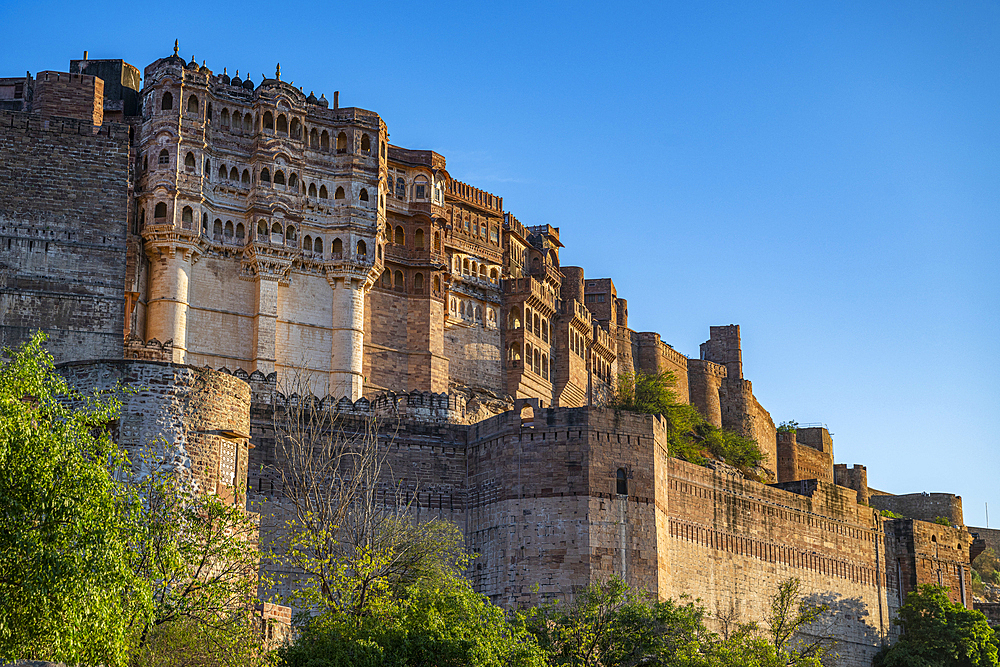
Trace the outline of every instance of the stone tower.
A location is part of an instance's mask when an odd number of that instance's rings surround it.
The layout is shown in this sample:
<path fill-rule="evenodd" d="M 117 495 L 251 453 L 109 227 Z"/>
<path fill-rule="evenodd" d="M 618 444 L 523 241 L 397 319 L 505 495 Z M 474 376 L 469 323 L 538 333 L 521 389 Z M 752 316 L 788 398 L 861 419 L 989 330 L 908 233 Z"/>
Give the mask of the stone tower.
<path fill-rule="evenodd" d="M 136 327 L 146 340 L 173 341 L 173 362 L 203 365 L 237 365 L 266 374 L 287 369 L 290 381 L 306 383 L 313 392 L 360 398 L 363 391 L 365 297 L 382 270 L 385 233 L 386 126 L 376 114 L 358 109 L 340 109 L 281 80 L 280 69 L 257 85 L 182 59 L 176 53 L 147 66 L 141 97 L 143 120 L 138 141 L 138 214 L 148 268 L 148 302 L 137 304 Z"/>

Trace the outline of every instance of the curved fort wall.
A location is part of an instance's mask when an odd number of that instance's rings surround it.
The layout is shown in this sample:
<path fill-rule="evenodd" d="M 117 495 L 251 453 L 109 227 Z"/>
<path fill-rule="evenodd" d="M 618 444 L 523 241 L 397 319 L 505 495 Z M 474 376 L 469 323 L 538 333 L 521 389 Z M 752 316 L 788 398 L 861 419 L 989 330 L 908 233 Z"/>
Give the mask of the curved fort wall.
<path fill-rule="evenodd" d="M 121 415 L 116 425 L 116 439 L 127 450 L 134 465 L 156 461 L 192 478 L 201 492 L 212 492 L 231 498 L 244 495 L 247 476 L 250 426 L 250 387 L 246 382 L 225 373 L 165 362 L 122 360 L 101 360 L 89 362 L 71 362 L 58 365 L 58 371 L 71 385 L 84 392 L 117 391 L 122 402 Z"/>

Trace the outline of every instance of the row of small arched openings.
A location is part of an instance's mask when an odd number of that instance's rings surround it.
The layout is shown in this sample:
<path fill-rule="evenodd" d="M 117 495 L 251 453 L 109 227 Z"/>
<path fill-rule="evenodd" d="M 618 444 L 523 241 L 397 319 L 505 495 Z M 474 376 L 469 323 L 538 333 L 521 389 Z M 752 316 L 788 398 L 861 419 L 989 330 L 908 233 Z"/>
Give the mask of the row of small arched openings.
<path fill-rule="evenodd" d="M 393 231 L 390 225 L 387 234 L 387 241 L 397 245 L 406 247 L 406 236 L 404 228 L 398 224 Z M 427 241 L 427 235 L 423 228 L 417 228 L 414 233 L 414 248 L 418 250 L 423 250 Z M 433 246 L 435 251 L 441 252 L 441 235 L 437 230 L 434 234 Z"/>
<path fill-rule="evenodd" d="M 383 271 L 380 280 L 380 285 L 383 289 L 392 290 L 403 293 L 407 292 L 406 279 L 404 273 L 400 270 L 394 270 L 387 269 Z M 412 291 L 416 294 L 423 294 L 425 289 L 425 278 L 423 272 L 417 272 L 413 274 L 412 283 Z M 439 275 L 434 275 L 432 279 L 433 291 L 436 293 L 441 291 L 441 281 Z"/>
<path fill-rule="evenodd" d="M 460 258 L 456 255 L 453 262 L 454 266 L 454 273 L 472 277 L 476 277 L 485 281 L 487 280 L 494 283 L 499 281 L 499 269 L 496 267 L 490 267 L 485 263 L 481 263 L 473 259 L 465 258 Z"/>
<path fill-rule="evenodd" d="M 305 136 L 304 127 L 299 119 L 294 116 L 289 117 L 279 112 L 276 117 L 269 109 L 262 115 L 261 126 L 264 131 L 271 131 L 280 136 L 287 136 L 293 139 L 301 139 Z M 220 125 L 240 131 L 252 132 L 255 124 L 251 113 L 242 114 L 239 110 L 234 110 L 231 115 L 227 107 L 220 112 Z M 329 151 L 331 147 L 331 135 L 326 129 L 319 133 L 315 127 L 308 132 L 309 147 L 318 150 Z M 336 152 L 342 154 L 349 152 L 349 142 L 347 133 L 342 131 L 335 136 Z M 186 113 L 199 114 L 200 106 L 197 95 L 187 95 Z M 166 90 L 161 97 L 161 110 L 172 110 L 174 102 L 172 92 Z M 366 133 L 362 133 L 360 141 L 360 151 L 367 156 L 371 154 L 371 137 Z M 213 119 L 212 102 L 206 105 L 206 122 L 211 123 Z M 383 144 L 383 156 L 386 151 Z"/>
<path fill-rule="evenodd" d="M 554 325 L 548 319 L 537 312 L 533 312 L 530 307 L 525 306 L 524 311 L 524 319 L 527 331 L 544 342 L 548 343 L 555 338 L 555 334 Z M 521 313 L 520 307 L 516 306 L 508 312 L 508 329 L 512 330 L 521 328 L 521 321 L 520 317 Z"/>
<path fill-rule="evenodd" d="M 275 170 L 273 178 L 269 169 L 265 167 L 261 171 L 259 177 L 259 184 L 270 186 L 279 186 L 298 191 L 300 182 L 296 173 L 292 172 L 286 176 L 283 170 Z M 238 182 L 244 185 L 250 185 L 252 177 L 249 170 L 244 169 L 241 175 L 236 167 L 228 168 L 224 165 L 220 165 L 218 172 L 218 180 L 227 180 L 233 182 Z M 326 185 L 321 184 L 318 190 L 315 183 L 311 183 L 307 188 L 303 182 L 301 193 L 313 198 L 328 199 L 329 195 Z M 185 169 L 190 173 L 195 173 L 197 166 L 197 161 L 193 152 L 188 152 L 185 158 Z M 158 158 L 158 165 L 169 165 L 170 153 L 168 149 L 161 149 Z M 334 200 L 346 200 L 346 191 L 342 186 L 338 186 L 334 193 Z M 370 196 L 367 188 L 362 188 L 359 193 L 359 202 L 370 202 Z M 205 158 L 205 174 L 211 174 L 211 159 Z"/>
<path fill-rule="evenodd" d="M 492 328 L 496 326 L 496 312 L 493 308 L 487 307 L 485 311 L 486 320 L 483 319 L 484 313 L 483 307 L 470 300 L 458 299 L 452 296 L 450 299 L 450 312 L 452 316 L 474 321 Z"/>
<path fill-rule="evenodd" d="M 549 380 L 551 376 L 551 361 L 546 352 L 536 347 L 534 347 L 529 343 L 525 343 L 523 347 L 524 353 L 524 367 L 526 371 L 530 371 L 545 380 Z M 520 343 L 516 342 L 511 344 L 508 350 L 508 361 L 515 367 L 519 366 L 522 358 L 522 347 Z"/>

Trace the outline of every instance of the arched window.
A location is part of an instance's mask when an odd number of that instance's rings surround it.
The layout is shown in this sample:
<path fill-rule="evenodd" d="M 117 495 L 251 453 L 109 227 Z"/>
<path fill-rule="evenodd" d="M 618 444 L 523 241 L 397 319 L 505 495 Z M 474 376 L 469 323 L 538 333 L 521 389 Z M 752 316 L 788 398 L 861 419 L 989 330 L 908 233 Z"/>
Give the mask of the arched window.
<path fill-rule="evenodd" d="M 275 172 L 273 181 L 274 185 L 278 185 L 285 186 L 285 176 L 283 171 L 279 170 Z"/>
<path fill-rule="evenodd" d="M 619 468 L 616 473 L 616 493 L 619 495 L 628 495 L 628 485 L 627 476 L 625 470 L 621 468 Z"/>
<path fill-rule="evenodd" d="M 279 243 L 283 241 L 283 234 L 281 225 L 277 222 L 273 222 L 271 229 L 271 241 Z"/>
<path fill-rule="evenodd" d="M 417 229 L 415 233 L 414 240 L 416 250 L 417 249 L 424 249 L 424 238 L 425 234 L 423 229 Z"/>
<path fill-rule="evenodd" d="M 371 151 L 371 142 L 369 137 L 367 134 L 363 134 L 361 140 L 361 150 L 365 155 L 370 155 Z"/>
<path fill-rule="evenodd" d="M 549 330 L 547 321 L 543 317 L 541 324 L 541 335 L 543 342 L 549 342 L 549 336 L 548 334 Z"/>
<path fill-rule="evenodd" d="M 405 180 L 401 177 L 397 177 L 396 181 L 395 196 L 397 199 L 404 200 L 406 199 L 406 189 Z"/>
<path fill-rule="evenodd" d="M 308 188 L 308 196 L 313 198 L 317 197 L 317 189 L 314 183 L 311 183 Z"/>
<path fill-rule="evenodd" d="M 476 306 L 475 311 L 475 317 L 476 321 L 481 322 L 482 320 L 482 314 L 483 316 L 482 307 L 480 306 Z"/>
<path fill-rule="evenodd" d="M 297 175 L 294 173 L 290 173 L 288 180 L 288 185 L 289 189 L 297 189 L 298 181 Z"/>
<path fill-rule="evenodd" d="M 165 202 L 160 202 L 155 205 L 154 212 L 154 219 L 162 219 L 166 218 L 167 212 L 167 206 Z"/>
<path fill-rule="evenodd" d="M 169 153 L 167 149 L 160 150 L 158 157 L 158 165 L 165 165 L 169 164 Z"/>
<path fill-rule="evenodd" d="M 220 219 L 216 219 L 213 224 L 212 235 L 214 240 L 221 240 L 222 238 L 223 230 L 222 223 Z"/>
<path fill-rule="evenodd" d="M 345 132 L 340 132 L 337 136 L 337 153 L 342 154 L 347 152 L 347 136 Z"/>
<path fill-rule="evenodd" d="M 263 125 L 264 129 L 273 130 L 274 126 L 273 116 L 270 111 L 266 111 L 263 116 Z"/>
<path fill-rule="evenodd" d="M 204 169 L 203 173 L 204 173 L 206 177 L 210 177 L 210 161 L 207 157 L 204 164 Z"/>
<path fill-rule="evenodd" d="M 291 138 L 296 139 L 300 139 L 302 134 L 302 127 L 300 121 L 296 118 L 293 117 L 290 124 L 290 134 Z"/>
<path fill-rule="evenodd" d="M 230 125 L 230 115 L 228 109 L 224 108 L 221 113 L 220 121 L 222 126 L 227 127 Z"/>
<path fill-rule="evenodd" d="M 421 175 L 414 179 L 414 198 L 418 200 L 423 200 L 427 198 L 428 192 L 428 183 L 427 178 Z"/>
<path fill-rule="evenodd" d="M 405 287 L 403 274 L 401 271 L 397 270 L 394 275 L 394 284 L 395 290 L 401 292 L 405 290 Z"/>
<path fill-rule="evenodd" d="M 226 180 L 229 176 L 226 168 L 224 165 L 220 165 L 219 170 L 218 176 L 220 180 Z M 238 180 L 238 171 L 237 173 L 234 166 L 233 173 L 236 179 Z"/>
<path fill-rule="evenodd" d="M 434 250 L 439 252 L 441 249 L 441 239 L 440 232 L 435 232 L 434 237 Z"/>
<path fill-rule="evenodd" d="M 468 259 L 467 258 L 462 260 L 462 273 L 465 275 L 469 275 L 470 271 L 470 264 Z"/>
<path fill-rule="evenodd" d="M 261 172 L 260 179 L 262 183 L 266 183 L 270 184 L 271 181 L 269 169 L 265 168 Z"/>
<path fill-rule="evenodd" d="M 367 248 L 366 244 L 364 240 L 359 240 L 357 243 L 357 255 L 362 256 L 367 256 Z"/>
<path fill-rule="evenodd" d="M 339 186 L 335 192 L 335 197 L 333 197 L 337 200 L 340 200 L 345 199 L 345 192 L 343 187 Z"/>
<path fill-rule="evenodd" d="M 413 285 L 415 293 L 419 294 L 423 294 L 424 280 L 423 274 L 418 272 L 414 276 L 414 280 Z"/>
<path fill-rule="evenodd" d="M 161 99 L 161 110 L 171 110 L 173 106 L 173 97 L 171 92 L 165 91 Z"/>
<path fill-rule="evenodd" d="M 288 135 L 288 124 L 286 116 L 283 114 L 279 114 L 277 118 L 276 125 L 276 131 L 280 134 L 284 135 Z"/>
<path fill-rule="evenodd" d="M 381 286 L 385 288 L 391 288 L 392 279 L 390 270 L 384 270 L 381 276 Z"/>
<path fill-rule="evenodd" d="M 435 292 L 440 292 L 441 288 L 441 281 L 440 276 L 436 275 L 433 278 L 433 287 Z"/>
<path fill-rule="evenodd" d="M 542 353 L 541 358 L 541 374 L 544 379 L 549 379 L 548 356 Z"/>
<path fill-rule="evenodd" d="M 185 229 L 191 229 L 193 225 L 193 209 L 189 206 L 185 206 L 182 210 L 182 227 Z"/>
<path fill-rule="evenodd" d="M 235 233 L 235 237 L 238 243 L 242 244 L 245 238 L 245 227 L 243 223 L 238 223 L 236 227 Z"/>
<path fill-rule="evenodd" d="M 232 129 L 238 131 L 242 130 L 242 116 L 238 111 L 234 111 L 232 118 Z"/>
<path fill-rule="evenodd" d="M 485 264 L 480 264 L 479 269 L 479 277 L 484 280 L 487 278 L 487 269 Z"/>
<path fill-rule="evenodd" d="M 268 232 L 266 223 L 262 219 L 258 224 L 257 231 L 257 235 L 258 239 L 266 241 L 268 237 Z"/>
<path fill-rule="evenodd" d="M 187 110 L 188 113 L 197 113 L 199 110 L 199 103 L 197 97 L 191 94 L 188 99 Z"/>
<path fill-rule="evenodd" d="M 363 188 L 362 188 L 359 194 L 359 197 L 360 201 L 368 202 L 369 201 L 369 197 L 367 189 Z"/>
<path fill-rule="evenodd" d="M 540 351 L 536 347 L 533 351 L 533 361 L 532 368 L 533 372 L 537 375 L 541 375 Z"/>
<path fill-rule="evenodd" d="M 252 117 L 250 113 L 248 113 L 243 116 L 243 131 L 250 134 L 253 130 L 254 122 Z"/>
<path fill-rule="evenodd" d="M 319 135 L 316 129 L 314 127 L 310 132 L 310 147 L 314 149 L 319 149 Z"/>
<path fill-rule="evenodd" d="M 296 234 L 294 226 L 289 225 L 286 230 L 286 241 L 289 245 L 293 245 L 296 239 Z"/>
<path fill-rule="evenodd" d="M 540 328 L 540 320 L 539 316 L 536 312 L 533 316 L 533 328 L 534 334 L 539 338 L 541 333 Z"/>
<path fill-rule="evenodd" d="M 246 184 L 249 185 L 251 180 L 250 173 L 249 171 L 245 169 L 242 174 L 241 180 L 242 184 Z"/>
<path fill-rule="evenodd" d="M 206 109 L 206 123 L 211 124 L 212 120 L 213 112 L 212 102 L 208 102 Z"/>
<path fill-rule="evenodd" d="M 234 229 L 232 221 L 226 221 L 224 229 L 224 236 L 227 241 L 232 241 L 234 234 Z"/>
<path fill-rule="evenodd" d="M 203 213 L 202 220 L 202 230 L 201 230 L 203 234 L 207 234 L 208 228 L 208 222 L 209 218 L 207 213 Z"/>
<path fill-rule="evenodd" d="M 314 253 L 322 257 L 323 253 L 323 241 L 321 237 L 316 237 L 314 240 L 313 249 Z"/>
<path fill-rule="evenodd" d="M 325 185 L 321 185 L 319 192 L 319 197 L 322 199 L 328 199 L 328 191 Z"/>
<path fill-rule="evenodd" d="M 324 130 L 321 135 L 321 149 L 327 152 L 330 148 L 330 140 L 328 132 Z"/>
<path fill-rule="evenodd" d="M 193 171 L 196 165 L 196 161 L 193 152 L 188 152 L 185 158 L 185 168 Z"/>
<path fill-rule="evenodd" d="M 303 250 L 307 252 L 312 252 L 312 239 L 310 235 L 305 235 L 303 242 Z"/>
<path fill-rule="evenodd" d="M 497 269 L 495 268 L 490 270 L 490 280 L 495 283 L 498 279 L 499 274 Z"/>
<path fill-rule="evenodd" d="M 405 245 L 405 237 L 403 228 L 400 226 L 395 227 L 394 243 L 398 245 Z"/>
<path fill-rule="evenodd" d="M 240 179 L 240 175 L 236 167 L 234 167 L 230 170 L 229 179 L 232 181 L 238 183 Z"/>

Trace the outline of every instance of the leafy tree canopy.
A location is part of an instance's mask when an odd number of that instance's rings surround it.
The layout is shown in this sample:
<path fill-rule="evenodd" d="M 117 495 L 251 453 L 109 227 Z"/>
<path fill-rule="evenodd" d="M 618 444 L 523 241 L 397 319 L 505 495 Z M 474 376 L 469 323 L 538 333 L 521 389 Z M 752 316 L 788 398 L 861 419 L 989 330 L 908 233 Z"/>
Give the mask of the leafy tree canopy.
<path fill-rule="evenodd" d="M 945 587 L 926 584 L 907 594 L 906 603 L 900 608 L 894 623 L 903 626 L 904 634 L 897 642 L 877 655 L 873 663 L 874 667 L 994 667 L 1000 664 L 998 653 L 1000 646 L 996 633 L 988 624 L 986 617 L 981 612 L 967 609 L 963 605 L 950 602 Z"/>
<path fill-rule="evenodd" d="M 671 454 L 688 461 L 701 464 L 705 463 L 707 454 L 745 470 L 753 469 L 763 462 L 764 456 L 756 442 L 751 438 L 712 425 L 691 405 L 678 403 L 675 391 L 676 376 L 669 371 L 656 374 L 639 373 L 625 373 L 618 376 L 615 393 L 608 407 L 642 413 L 662 415 L 668 423 L 668 440 Z"/>
<path fill-rule="evenodd" d="M 18 348 L 3 351 L 8 360 L 0 368 L 0 612 L 0 661 L 28 657 L 120 666 L 124 662 L 131 620 L 149 611 L 148 585 L 133 570 L 130 528 L 135 524 L 136 493 L 116 479 L 115 473 L 127 463 L 102 426 L 117 416 L 118 404 L 113 398 L 91 399 L 72 391 L 54 371 L 53 359 L 42 347 L 45 337 L 40 332 Z"/>

